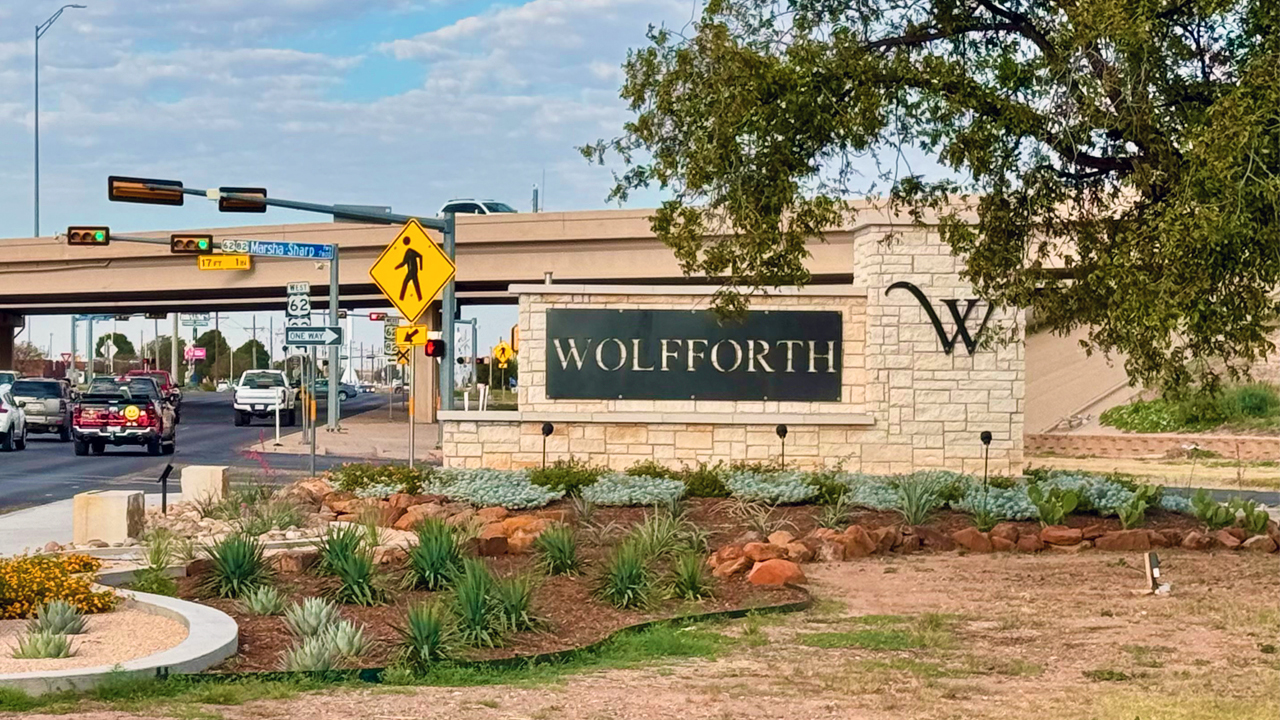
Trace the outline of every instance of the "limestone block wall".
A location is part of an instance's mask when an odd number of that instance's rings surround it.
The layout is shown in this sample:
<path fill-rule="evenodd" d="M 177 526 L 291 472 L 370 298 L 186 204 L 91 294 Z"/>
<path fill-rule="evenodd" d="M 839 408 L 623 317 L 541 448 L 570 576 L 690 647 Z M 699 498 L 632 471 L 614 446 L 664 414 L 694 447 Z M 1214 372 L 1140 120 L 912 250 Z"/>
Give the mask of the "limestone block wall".
<path fill-rule="evenodd" d="M 571 400 L 546 397 L 547 311 L 559 308 L 692 310 L 708 308 L 716 287 L 537 285 L 511 287 L 519 297 L 521 379 L 518 413 L 443 412 L 445 466 L 504 468 L 538 466 L 543 460 L 542 423 L 551 422 L 555 430 L 546 441 L 546 461 L 572 457 L 620 469 L 650 458 L 674 466 L 704 462 L 781 459 L 784 447 L 774 430 L 779 423 L 789 426 L 785 450 L 788 467 L 841 467 L 865 472 L 896 473 L 936 467 L 978 473 L 983 464 L 982 430 L 994 434 L 990 454 L 992 473 L 1014 473 L 1022 467 L 1024 371 L 1021 311 L 994 312 L 989 322 L 992 330 L 1003 330 L 1014 342 L 969 352 L 961 340 L 948 355 L 922 302 L 906 290 L 885 291 L 896 282 L 910 282 L 922 291 L 950 338 L 957 330 L 945 300 L 955 298 L 962 313 L 974 292 L 958 275 L 960 264 L 934 232 L 912 228 L 898 234 L 892 243 L 883 242 L 887 227 L 864 227 L 854 239 L 853 285 L 786 288 L 752 300 L 751 310 L 836 310 L 843 315 L 840 400 L 833 402 L 663 400 L 605 399 Z M 970 333 L 976 333 L 988 306 L 980 302 L 965 321 Z"/>

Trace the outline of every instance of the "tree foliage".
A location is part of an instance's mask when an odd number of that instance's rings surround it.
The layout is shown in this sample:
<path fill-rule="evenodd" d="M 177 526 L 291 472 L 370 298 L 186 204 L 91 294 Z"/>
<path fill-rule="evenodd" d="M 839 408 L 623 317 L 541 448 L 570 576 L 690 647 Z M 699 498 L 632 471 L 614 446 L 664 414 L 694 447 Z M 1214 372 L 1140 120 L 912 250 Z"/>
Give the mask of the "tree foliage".
<path fill-rule="evenodd" d="M 44 375 L 46 357 L 43 351 L 36 345 L 28 341 L 15 344 L 13 354 L 13 369 L 23 376 L 40 376 Z"/>
<path fill-rule="evenodd" d="M 136 348 L 124 333 L 107 333 L 99 337 L 96 341 L 95 347 L 96 357 L 107 358 L 108 354 L 106 346 L 109 341 L 115 346 L 114 358 L 120 358 L 127 359 L 136 357 Z"/>
<path fill-rule="evenodd" d="M 713 276 L 752 289 L 807 281 L 805 244 L 855 213 L 847 198 L 865 191 L 917 223 L 937 223 L 942 239 L 969 261 L 965 275 L 983 296 L 1002 306 L 1035 307 L 1038 320 L 1059 331 L 1087 325 L 1091 347 L 1124 353 L 1131 378 L 1172 388 L 1236 373 L 1273 349 L 1266 336 L 1280 314 L 1275 290 L 1280 281 L 1280 2 L 1266 0 L 708 0 L 701 17 L 682 32 L 651 28 L 649 46 L 630 52 L 622 94 L 635 114 L 620 137 L 583 148 L 586 157 L 602 162 L 613 152 L 625 163 L 611 197 L 624 201 L 631 190 L 657 185 L 672 195 L 651 220 L 657 235 L 672 248 L 686 273 Z M 912 172 L 903 159 L 923 151 L 953 170 L 954 178 L 928 178 Z M 722 289 L 717 305 L 740 310 L 743 297 Z"/>

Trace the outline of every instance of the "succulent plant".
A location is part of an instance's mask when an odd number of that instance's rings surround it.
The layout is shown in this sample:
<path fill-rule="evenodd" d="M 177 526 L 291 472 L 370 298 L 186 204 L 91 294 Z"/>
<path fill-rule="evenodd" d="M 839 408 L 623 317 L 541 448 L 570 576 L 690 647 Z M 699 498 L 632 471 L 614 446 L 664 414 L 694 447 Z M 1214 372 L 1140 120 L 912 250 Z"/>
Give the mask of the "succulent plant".
<path fill-rule="evenodd" d="M 725 483 L 733 497 L 750 501 L 760 501 L 775 504 L 799 503 L 809 499 L 818 493 L 818 488 L 807 480 L 807 473 L 793 471 L 765 472 L 750 470 L 739 470 L 728 473 Z"/>
<path fill-rule="evenodd" d="M 28 632 L 32 634 L 72 635 L 84 633 L 85 627 L 85 619 L 77 608 L 65 600 L 52 600 L 41 605 L 38 609 L 35 617 L 28 621 L 27 628 Z"/>
<path fill-rule="evenodd" d="M 368 653 L 372 646 L 372 640 L 365 634 L 363 626 L 358 626 L 348 620 L 341 620 L 327 627 L 323 634 L 331 643 L 338 655 L 347 658 L 358 658 Z"/>
<path fill-rule="evenodd" d="M 302 603 L 295 604 L 285 611 L 285 620 L 286 624 L 294 635 L 300 638 L 307 638 L 319 636 L 329 627 L 340 619 L 337 606 L 329 600 L 313 597 L 305 599 Z"/>
<path fill-rule="evenodd" d="M 605 506 L 629 506 L 664 505 L 678 500 L 686 491 L 686 485 L 678 480 L 639 475 L 632 475 L 621 473 L 610 473 L 601 477 L 593 484 L 582 488 L 581 496 L 592 503 Z"/>
<path fill-rule="evenodd" d="M 284 614 L 286 607 L 284 595 L 272 586 L 263 585 L 255 588 L 241 597 L 241 604 L 245 610 L 251 614 L 265 616 L 275 616 Z"/>
<path fill-rule="evenodd" d="M 423 489 L 427 492 L 444 495 L 454 500 L 465 501 L 478 506 L 499 506 L 512 510 L 538 508 L 563 497 L 565 492 L 535 485 L 530 481 L 527 471 L 507 471 L 484 469 L 446 469 L 434 474 L 431 485 Z"/>
<path fill-rule="evenodd" d="M 290 671 L 328 672 L 337 668 L 340 655 L 331 638 L 325 634 L 315 636 L 305 637 L 284 653 L 281 664 L 283 670 Z"/>
<path fill-rule="evenodd" d="M 17 645 L 12 654 L 15 659 L 49 659 L 69 657 L 72 653 L 70 640 L 68 636 L 46 632 L 33 632 L 19 637 Z"/>

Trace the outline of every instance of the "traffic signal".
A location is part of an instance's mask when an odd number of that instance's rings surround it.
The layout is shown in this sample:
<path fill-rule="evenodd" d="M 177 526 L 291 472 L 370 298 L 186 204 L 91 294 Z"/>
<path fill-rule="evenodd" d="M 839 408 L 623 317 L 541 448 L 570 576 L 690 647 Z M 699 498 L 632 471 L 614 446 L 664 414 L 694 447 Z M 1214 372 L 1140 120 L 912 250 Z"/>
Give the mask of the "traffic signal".
<path fill-rule="evenodd" d="M 184 205 L 183 183 L 179 181 L 111 176 L 108 179 L 110 201 L 180 206 Z"/>
<path fill-rule="evenodd" d="M 446 356 L 446 344 L 444 340 L 432 339 L 428 339 L 424 347 L 424 353 L 427 357 L 442 358 Z"/>
<path fill-rule="evenodd" d="M 387 313 L 383 312 L 370 312 L 368 318 L 372 321 L 385 321 Z"/>
<path fill-rule="evenodd" d="M 266 213 L 267 204 L 250 200 L 234 199 L 224 197 L 225 194 L 249 195 L 265 199 L 267 195 L 266 188 L 232 187 L 220 187 L 219 192 L 218 209 L 222 212 L 257 213 Z"/>
<path fill-rule="evenodd" d="M 338 319 L 347 319 L 348 315 L 348 311 L 344 309 L 338 309 Z"/>
<path fill-rule="evenodd" d="M 172 234 L 171 239 L 171 254 L 183 254 L 206 255 L 213 253 L 213 239 L 211 235 L 187 234 Z"/>
<path fill-rule="evenodd" d="M 93 245 L 104 246 L 110 244 L 110 233 L 108 227 L 69 227 L 67 231 L 67 241 L 68 245 Z"/>

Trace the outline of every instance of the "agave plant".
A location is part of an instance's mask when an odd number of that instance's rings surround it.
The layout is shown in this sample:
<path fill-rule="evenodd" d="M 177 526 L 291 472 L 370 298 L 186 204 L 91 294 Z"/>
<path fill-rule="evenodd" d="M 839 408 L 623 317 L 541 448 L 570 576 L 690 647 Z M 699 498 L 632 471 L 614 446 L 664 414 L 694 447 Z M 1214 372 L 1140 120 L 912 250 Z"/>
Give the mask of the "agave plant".
<path fill-rule="evenodd" d="M 372 647 L 372 640 L 365 634 L 363 626 L 358 626 L 348 620 L 340 620 L 327 628 L 323 633 L 332 644 L 338 655 L 344 658 L 352 659 L 361 657 L 367 654 Z"/>
<path fill-rule="evenodd" d="M 295 604 L 285 611 L 285 622 L 292 633 L 299 638 L 306 638 L 320 635 L 329 627 L 337 622 L 340 618 L 337 607 L 333 602 L 319 598 L 311 597 L 306 599 L 301 603 Z"/>
<path fill-rule="evenodd" d="M 85 619 L 81 612 L 67 601 L 56 599 L 42 604 L 37 610 L 37 615 L 28 622 L 27 629 L 30 634 L 74 635 L 83 633 L 85 629 Z"/>
<path fill-rule="evenodd" d="M 289 671 L 327 672 L 336 669 L 340 659 L 340 655 L 332 640 L 329 636 L 323 634 L 304 638 L 284 653 L 281 663 L 282 669 Z"/>
<path fill-rule="evenodd" d="M 69 657 L 72 653 L 71 642 L 68 636 L 46 632 L 33 632 L 26 635 L 20 636 L 12 655 L 16 659 L 49 659 Z"/>
<path fill-rule="evenodd" d="M 249 614 L 264 616 L 275 616 L 284 614 L 286 608 L 284 595 L 272 586 L 259 586 L 245 594 L 241 599 L 241 605 Z"/>

